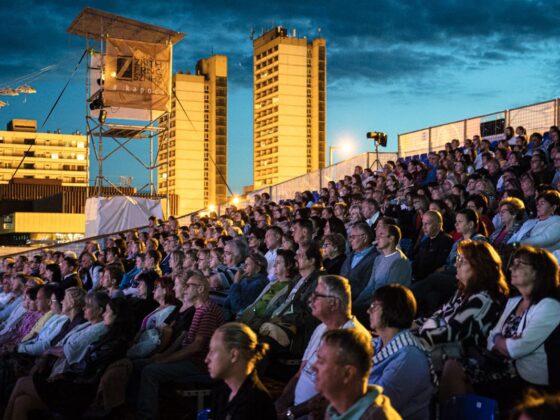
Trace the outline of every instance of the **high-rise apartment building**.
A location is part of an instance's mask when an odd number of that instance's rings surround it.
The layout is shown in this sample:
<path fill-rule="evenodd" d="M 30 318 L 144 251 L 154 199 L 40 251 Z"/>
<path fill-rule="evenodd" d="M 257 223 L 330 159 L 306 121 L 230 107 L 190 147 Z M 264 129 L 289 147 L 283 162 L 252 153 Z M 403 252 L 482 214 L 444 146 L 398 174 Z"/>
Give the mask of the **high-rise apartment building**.
<path fill-rule="evenodd" d="M 326 39 L 320 38 L 310 41 L 305 38 L 290 37 L 286 28 L 278 27 L 265 33 L 253 41 L 254 53 L 254 125 L 253 129 L 254 157 L 253 179 L 255 189 L 278 183 L 321 168 L 325 166 L 326 132 Z"/>
<path fill-rule="evenodd" d="M 176 73 L 173 77 L 174 94 L 170 116 L 169 149 L 165 137 L 161 139 L 158 149 L 158 163 L 159 167 L 158 186 L 159 193 L 163 194 L 167 192 L 178 195 L 178 214 L 182 215 L 205 208 L 213 204 L 217 204 L 226 201 L 227 160 L 227 56 L 215 55 L 197 62 L 195 74 Z M 166 119 L 160 119 L 160 124 L 167 124 Z"/>
<path fill-rule="evenodd" d="M 9 183 L 19 165 L 15 178 L 21 178 L 43 180 L 58 180 L 65 186 L 87 186 L 89 181 L 88 147 L 87 136 L 83 135 L 78 132 L 71 134 L 64 134 L 58 130 L 54 132 L 37 132 L 37 120 L 14 119 L 8 123 L 7 131 L 0 131 L 0 183 Z"/>

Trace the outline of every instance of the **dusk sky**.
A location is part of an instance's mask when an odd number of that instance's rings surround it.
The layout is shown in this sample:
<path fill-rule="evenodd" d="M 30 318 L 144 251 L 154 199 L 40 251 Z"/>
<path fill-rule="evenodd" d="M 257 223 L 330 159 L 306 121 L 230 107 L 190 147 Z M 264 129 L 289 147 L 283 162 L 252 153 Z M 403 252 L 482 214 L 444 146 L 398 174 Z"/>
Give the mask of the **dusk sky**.
<path fill-rule="evenodd" d="M 327 145 L 336 145 L 348 140 L 355 144 L 355 154 L 373 149 L 365 138 L 366 131 L 386 131 L 389 135 L 389 152 L 397 149 L 397 134 L 429 126 L 555 98 L 560 86 L 560 1 L 473 0 L 469 1 L 285 1 L 279 2 L 253 1 L 83 1 L 78 0 L 36 1 L 23 0 L 4 5 L 1 35 L 0 87 L 18 87 L 17 79 L 52 65 L 53 69 L 30 83 L 37 90 L 37 94 L 0 97 L 8 106 L 0 109 L 0 127 L 13 118 L 37 119 L 40 127 L 85 48 L 85 39 L 65 33 L 73 19 L 87 6 L 186 33 L 186 37 L 174 47 L 174 71 L 193 71 L 197 60 L 215 54 L 227 55 L 229 62 L 229 183 L 234 192 L 240 192 L 242 187 L 252 182 L 252 139 L 252 43 L 249 38 L 252 29 L 259 35 L 264 30 L 281 25 L 309 38 L 324 36 L 327 46 Z M 85 68 L 83 64 L 43 130 L 85 131 Z M 144 186 L 148 175 L 134 160 L 124 153 L 104 164 L 105 173 L 114 182 L 119 175 L 133 175 L 136 187 Z M 97 164 L 90 152 L 91 180 L 95 179 Z M 148 145 L 138 143 L 136 147 L 145 155 Z M 335 161 L 348 157 L 335 151 Z"/>

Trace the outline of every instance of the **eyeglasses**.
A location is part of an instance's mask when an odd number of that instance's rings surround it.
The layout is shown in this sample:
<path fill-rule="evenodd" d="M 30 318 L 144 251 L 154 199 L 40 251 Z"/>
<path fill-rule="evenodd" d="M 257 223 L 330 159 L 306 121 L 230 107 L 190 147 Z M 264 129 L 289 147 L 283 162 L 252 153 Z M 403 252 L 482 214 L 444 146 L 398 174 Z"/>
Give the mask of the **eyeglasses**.
<path fill-rule="evenodd" d="M 511 263 L 510 268 L 510 270 L 514 270 L 519 269 L 522 265 L 532 267 L 532 266 L 533 265 L 528 262 L 520 260 L 515 260 Z"/>
<path fill-rule="evenodd" d="M 458 268 L 459 267 L 465 264 L 468 264 L 468 260 L 462 255 L 457 255 L 455 262 L 455 264 Z"/>
<path fill-rule="evenodd" d="M 355 235 L 351 235 L 348 237 L 352 240 L 359 238 L 363 236 L 365 236 L 365 234 L 363 233 L 361 234 Z"/>
<path fill-rule="evenodd" d="M 372 302 L 367 311 L 368 313 L 372 313 L 374 311 L 379 308 L 381 308 L 381 304 L 378 302 L 374 302 L 376 301 Z"/>
<path fill-rule="evenodd" d="M 198 283 L 186 283 L 186 286 L 187 288 L 192 286 L 193 287 L 198 287 L 202 285 Z"/>
<path fill-rule="evenodd" d="M 319 298 L 331 298 L 338 299 L 338 297 L 337 296 L 321 294 L 320 293 L 312 292 L 310 296 L 310 301 L 314 301 Z"/>

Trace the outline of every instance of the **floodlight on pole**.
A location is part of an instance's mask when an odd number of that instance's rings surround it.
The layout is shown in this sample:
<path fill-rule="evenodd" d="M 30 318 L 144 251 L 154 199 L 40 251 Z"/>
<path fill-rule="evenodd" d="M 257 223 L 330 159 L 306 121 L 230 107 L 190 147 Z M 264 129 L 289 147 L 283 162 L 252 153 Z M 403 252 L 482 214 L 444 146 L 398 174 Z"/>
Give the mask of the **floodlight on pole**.
<path fill-rule="evenodd" d="M 332 166 L 333 162 L 333 151 L 335 150 L 339 150 L 346 154 L 348 154 L 352 152 L 354 148 L 352 143 L 346 142 L 340 145 L 329 146 L 329 166 Z"/>

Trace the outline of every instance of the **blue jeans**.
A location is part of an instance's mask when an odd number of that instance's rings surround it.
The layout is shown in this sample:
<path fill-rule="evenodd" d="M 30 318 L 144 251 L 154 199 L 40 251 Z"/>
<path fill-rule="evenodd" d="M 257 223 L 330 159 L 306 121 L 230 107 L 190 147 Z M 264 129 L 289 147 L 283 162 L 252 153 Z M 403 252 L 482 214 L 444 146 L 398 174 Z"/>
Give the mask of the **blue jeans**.
<path fill-rule="evenodd" d="M 159 411 L 159 388 L 161 383 L 166 383 L 170 382 L 179 383 L 186 383 L 193 382 L 202 376 L 208 376 L 207 370 L 203 370 L 188 360 L 169 363 L 150 363 L 143 368 L 140 381 L 140 388 L 138 396 L 138 411 L 137 419 L 157 419 Z"/>

